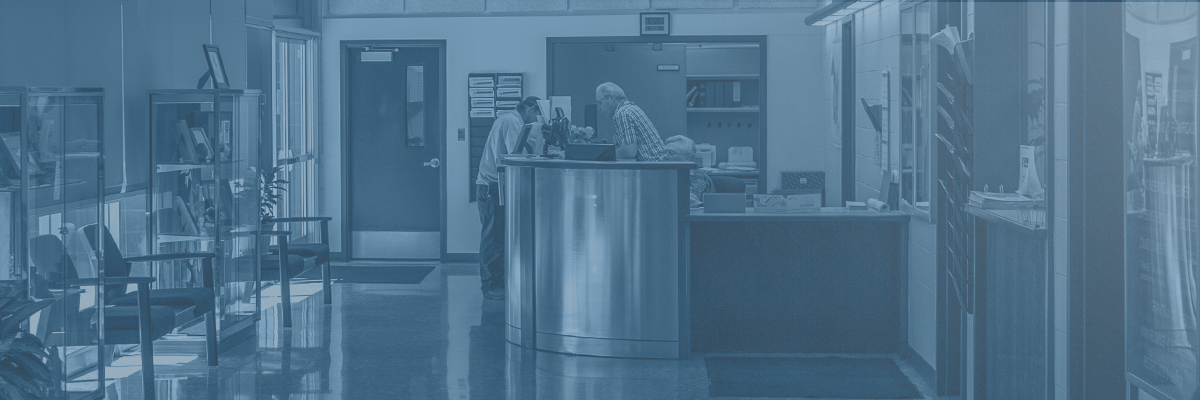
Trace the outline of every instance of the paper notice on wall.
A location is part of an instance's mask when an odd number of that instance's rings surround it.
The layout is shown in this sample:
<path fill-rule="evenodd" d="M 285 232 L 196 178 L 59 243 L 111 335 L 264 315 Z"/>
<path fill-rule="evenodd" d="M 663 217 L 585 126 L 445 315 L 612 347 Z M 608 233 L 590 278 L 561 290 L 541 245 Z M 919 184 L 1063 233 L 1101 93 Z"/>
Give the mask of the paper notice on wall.
<path fill-rule="evenodd" d="M 1022 145 L 1020 148 L 1019 180 L 1017 193 L 1033 199 L 1041 199 L 1044 194 L 1044 190 L 1040 181 L 1035 163 L 1036 155 L 1036 146 Z"/>

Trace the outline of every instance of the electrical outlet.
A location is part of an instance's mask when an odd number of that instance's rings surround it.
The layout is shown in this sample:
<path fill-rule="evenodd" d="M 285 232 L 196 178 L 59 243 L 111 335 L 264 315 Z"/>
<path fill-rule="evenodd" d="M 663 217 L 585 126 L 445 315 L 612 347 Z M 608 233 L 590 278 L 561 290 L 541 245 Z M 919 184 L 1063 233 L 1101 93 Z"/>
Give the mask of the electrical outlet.
<path fill-rule="evenodd" d="M 458 131 L 458 140 L 461 141 L 465 141 L 466 137 L 465 128 L 459 128 Z"/>

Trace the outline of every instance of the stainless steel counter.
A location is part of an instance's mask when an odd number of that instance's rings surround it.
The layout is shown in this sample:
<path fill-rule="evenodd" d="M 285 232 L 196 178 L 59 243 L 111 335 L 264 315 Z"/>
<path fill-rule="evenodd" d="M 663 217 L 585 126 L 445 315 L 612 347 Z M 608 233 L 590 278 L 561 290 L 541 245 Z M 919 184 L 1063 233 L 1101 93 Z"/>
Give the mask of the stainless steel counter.
<path fill-rule="evenodd" d="M 604 356 L 644 358 L 682 358 L 687 356 L 687 315 L 680 307 L 687 304 L 686 291 L 686 246 L 682 246 L 684 224 L 683 217 L 688 213 L 687 178 L 693 163 L 592 162 L 517 158 L 502 160 L 506 211 L 507 303 L 507 339 L 515 344 L 556 352 Z"/>

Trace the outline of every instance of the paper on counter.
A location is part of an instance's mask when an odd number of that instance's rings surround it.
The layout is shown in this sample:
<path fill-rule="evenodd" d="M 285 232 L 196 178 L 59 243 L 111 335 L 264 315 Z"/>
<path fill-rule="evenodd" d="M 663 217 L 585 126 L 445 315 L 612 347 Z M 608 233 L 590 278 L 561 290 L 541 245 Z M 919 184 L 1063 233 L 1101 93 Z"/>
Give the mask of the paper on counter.
<path fill-rule="evenodd" d="M 886 203 L 874 198 L 867 199 L 867 206 L 878 211 L 889 211 L 889 207 Z"/>

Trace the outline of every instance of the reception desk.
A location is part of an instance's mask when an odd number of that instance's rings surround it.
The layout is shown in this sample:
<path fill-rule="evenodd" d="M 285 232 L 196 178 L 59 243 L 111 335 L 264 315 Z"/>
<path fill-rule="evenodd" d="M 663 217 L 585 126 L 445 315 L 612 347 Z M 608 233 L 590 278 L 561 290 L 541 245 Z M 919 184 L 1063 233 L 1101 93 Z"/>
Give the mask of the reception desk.
<path fill-rule="evenodd" d="M 635 358 L 686 358 L 689 349 L 687 327 L 686 255 L 684 219 L 688 212 L 688 173 L 696 164 L 681 162 L 591 162 L 522 157 L 502 159 L 502 200 L 506 207 L 507 311 L 506 340 L 525 347 L 562 353 Z"/>

